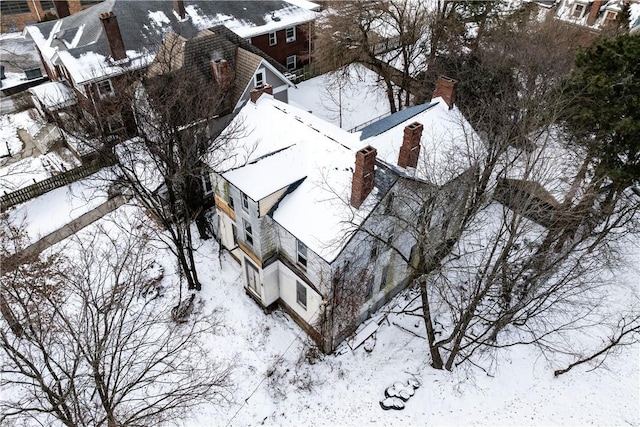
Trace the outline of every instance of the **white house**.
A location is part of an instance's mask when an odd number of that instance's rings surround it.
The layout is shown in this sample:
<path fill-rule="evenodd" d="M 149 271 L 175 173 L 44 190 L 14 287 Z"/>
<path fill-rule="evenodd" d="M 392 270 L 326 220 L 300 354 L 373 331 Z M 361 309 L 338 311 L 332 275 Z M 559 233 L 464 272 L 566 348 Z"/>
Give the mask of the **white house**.
<path fill-rule="evenodd" d="M 455 80 L 440 79 L 431 102 L 404 110 L 370 125 L 357 133 L 349 133 L 298 108 L 283 103 L 264 93 L 265 87 L 254 89 L 252 99 L 234 119 L 245 126 L 246 131 L 238 138 L 220 173 L 213 175 L 217 218 L 217 231 L 223 246 L 229 250 L 242 266 L 247 294 L 263 307 L 281 306 L 316 340 L 324 351 L 330 352 L 375 310 L 406 286 L 408 275 L 407 263 L 414 241 L 396 218 L 388 214 L 408 182 L 433 186 L 454 179 L 468 169 L 468 164 L 439 163 L 440 158 L 459 144 L 467 148 L 471 140 L 477 144 L 477 137 L 454 104 Z M 399 251 L 389 250 L 382 240 L 392 243 Z"/>

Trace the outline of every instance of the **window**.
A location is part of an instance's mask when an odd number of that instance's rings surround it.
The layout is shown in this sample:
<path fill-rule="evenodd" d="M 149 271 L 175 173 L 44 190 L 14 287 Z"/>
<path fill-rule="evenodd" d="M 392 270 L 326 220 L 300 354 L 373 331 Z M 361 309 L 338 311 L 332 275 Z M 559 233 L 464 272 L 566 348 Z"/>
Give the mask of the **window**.
<path fill-rule="evenodd" d="M 271 32 L 268 34 L 269 40 L 269 46 L 275 46 L 277 43 L 277 36 L 276 32 Z"/>
<path fill-rule="evenodd" d="M 287 70 L 291 71 L 296 69 L 297 64 L 296 59 L 297 61 L 296 55 L 291 55 L 293 56 L 288 56 L 286 60 L 286 64 Z"/>
<path fill-rule="evenodd" d="M 244 230 L 245 240 L 249 245 L 253 246 L 253 242 L 252 227 L 250 223 L 244 219 L 243 218 L 243 222 Z"/>
<path fill-rule="evenodd" d="M 306 309 L 307 307 L 307 290 L 305 286 L 299 282 L 296 282 L 296 300 L 299 305 Z"/>
<path fill-rule="evenodd" d="M 213 188 L 211 180 L 209 173 L 205 173 L 202 178 L 202 181 L 204 194 L 208 194 L 212 192 Z"/>
<path fill-rule="evenodd" d="M 232 233 L 233 243 L 236 247 L 237 245 L 237 228 L 235 224 L 232 224 Z"/>
<path fill-rule="evenodd" d="M 378 240 L 374 240 L 371 245 L 370 258 L 371 260 L 375 260 L 377 258 L 379 249 L 379 244 Z"/>
<path fill-rule="evenodd" d="M 247 195 L 245 193 L 241 192 L 242 205 L 243 209 L 244 210 L 248 212 L 249 208 L 249 203 Z"/>
<path fill-rule="evenodd" d="M 0 2 L 0 11 L 2 15 L 8 15 L 25 13 L 29 13 L 30 11 L 28 4 L 26 0 L 9 0 Z"/>
<path fill-rule="evenodd" d="M 228 196 L 228 205 L 232 211 L 235 211 L 234 200 L 229 194 Z"/>
<path fill-rule="evenodd" d="M 264 75 L 264 72 L 265 71 L 261 70 L 257 72 L 255 76 L 255 86 L 259 86 L 265 83 Z"/>
<path fill-rule="evenodd" d="M 107 130 L 109 134 L 115 133 L 119 130 L 123 129 L 124 128 L 124 124 L 120 115 L 118 113 L 107 118 L 105 122 L 107 126 Z"/>
<path fill-rule="evenodd" d="M 286 36 L 286 41 L 287 43 L 294 42 L 296 39 L 296 28 L 294 27 L 290 27 L 285 30 Z"/>
<path fill-rule="evenodd" d="M 389 267 L 388 265 L 383 268 L 380 279 L 380 283 L 379 290 L 383 290 L 385 287 L 387 283 L 387 279 Z"/>
<path fill-rule="evenodd" d="M 97 86 L 98 92 L 101 98 L 102 98 L 113 95 L 114 93 L 112 85 L 110 81 L 111 80 L 105 80 L 97 83 Z"/>
<path fill-rule="evenodd" d="M 251 289 L 256 293 L 258 293 L 258 285 L 260 281 L 259 273 L 257 269 L 254 265 L 249 262 L 247 258 L 245 258 L 245 262 L 247 278 L 247 283 L 250 289 Z"/>
<path fill-rule="evenodd" d="M 608 21 L 612 21 L 616 19 L 617 18 L 617 14 L 616 12 L 608 11 L 607 12 L 605 16 L 605 19 Z"/>
<path fill-rule="evenodd" d="M 305 270 L 307 267 L 307 262 L 308 258 L 307 253 L 307 248 L 305 244 L 298 240 L 297 241 L 297 261 Z"/>
<path fill-rule="evenodd" d="M 94 5 L 95 4 L 101 3 L 103 0 L 80 0 L 80 2 L 81 6 L 85 7 Z"/>
<path fill-rule="evenodd" d="M 385 206 L 384 214 L 386 215 L 390 214 L 393 206 L 394 196 L 394 194 L 390 192 L 387 198 Z"/>
<path fill-rule="evenodd" d="M 55 8 L 53 0 L 40 0 L 40 3 L 43 10 L 46 11 Z"/>
<path fill-rule="evenodd" d="M 365 295 L 364 297 L 366 301 L 370 299 L 372 295 L 374 278 L 373 275 L 368 275 L 370 276 L 366 276 Z"/>
<path fill-rule="evenodd" d="M 576 4 L 574 7 L 573 14 L 572 12 L 572 17 L 577 18 L 582 18 L 583 15 L 585 10 L 585 5 L 581 4 Z"/>

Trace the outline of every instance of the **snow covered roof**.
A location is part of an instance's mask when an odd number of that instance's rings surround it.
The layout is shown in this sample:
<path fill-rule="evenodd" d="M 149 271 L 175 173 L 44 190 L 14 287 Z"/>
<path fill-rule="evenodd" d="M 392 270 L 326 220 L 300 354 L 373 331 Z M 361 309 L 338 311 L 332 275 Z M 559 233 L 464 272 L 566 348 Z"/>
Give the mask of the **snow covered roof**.
<path fill-rule="evenodd" d="M 255 103 L 248 103 L 240 112 L 236 120 L 247 124 L 245 135 L 236 141 L 235 155 L 230 156 L 222 167 L 229 169 L 222 176 L 253 200 L 258 201 L 280 190 L 289 189 L 271 213 L 274 220 L 304 243 L 313 251 L 328 261 L 332 261 L 339 253 L 346 241 L 344 237 L 354 230 L 354 223 L 363 220 L 377 202 L 377 187 L 358 210 L 349 205 L 352 178 L 356 152 L 364 146 L 357 134 L 349 133 L 298 108 L 281 102 L 268 95 L 263 95 Z"/>
<path fill-rule="evenodd" d="M 35 96 L 43 106 L 50 110 L 55 110 L 75 104 L 76 100 L 76 97 L 73 91 L 63 82 L 47 82 L 49 83 L 42 84 L 29 89 L 29 92 Z"/>
<path fill-rule="evenodd" d="M 454 178 L 470 167 L 476 152 L 482 149 L 481 140 L 456 106 L 450 109 L 442 98 L 438 97 L 425 104 L 412 107 L 394 114 L 368 126 L 361 131 L 360 138 L 365 145 L 370 145 L 377 149 L 377 158 L 391 166 L 401 169 L 397 166 L 400 149 L 402 145 L 405 127 L 415 122 L 422 124 L 424 128 L 422 133 L 420 154 L 416 170 L 406 171 L 410 176 L 438 184 L 442 184 Z M 450 156 L 453 152 L 464 153 L 465 155 Z M 453 158 L 458 159 L 458 163 L 454 162 Z"/>
<path fill-rule="evenodd" d="M 199 31 L 222 24 L 244 38 L 251 37 L 313 20 L 316 13 L 283 0 L 249 1 L 185 1 L 186 19 L 182 20 L 174 10 L 173 2 L 152 0 L 148 1 L 106 0 L 80 12 L 58 20 L 27 26 L 26 29 L 47 62 L 64 64 L 77 84 L 121 73 L 123 68 L 137 69 L 148 65 L 165 36 L 170 30 L 187 38 L 193 38 Z M 117 64 L 109 62 L 109 50 L 106 36 L 100 20 L 100 14 L 113 12 L 117 18 L 128 60 Z"/>
<path fill-rule="evenodd" d="M 621 11 L 623 4 L 628 0 L 605 0 L 599 3 L 599 4 L 592 0 L 565 0 L 561 1 L 556 13 L 558 19 L 580 25 L 598 29 L 604 26 L 607 21 L 605 12 L 609 11 L 617 13 Z M 635 19 L 633 12 L 633 8 L 639 6 L 635 2 L 631 4 L 631 14 L 629 24 L 629 28 L 633 27 Z M 591 14 L 594 7 L 598 7 L 594 21 L 591 25 L 588 18 Z M 576 5 L 581 5 L 585 8 L 580 11 L 576 11 Z"/>

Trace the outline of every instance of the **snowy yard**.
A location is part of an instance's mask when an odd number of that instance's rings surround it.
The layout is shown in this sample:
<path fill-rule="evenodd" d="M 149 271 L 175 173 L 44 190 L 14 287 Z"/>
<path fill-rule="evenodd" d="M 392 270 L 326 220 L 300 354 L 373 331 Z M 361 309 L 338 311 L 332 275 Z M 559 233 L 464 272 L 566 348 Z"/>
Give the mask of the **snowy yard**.
<path fill-rule="evenodd" d="M 208 353 L 215 360 L 233 360 L 235 365 L 233 373 L 234 387 L 228 400 L 199 408 L 194 418 L 183 421 L 188 426 L 235 425 L 468 425 L 638 425 L 640 409 L 638 360 L 640 348 L 636 345 L 611 355 L 603 366 L 592 372 L 587 364 L 555 379 L 552 370 L 566 366 L 566 361 L 547 357 L 531 347 L 517 347 L 500 352 L 489 374 L 470 366 L 451 373 L 429 368 L 426 344 L 413 320 L 390 314 L 375 334 L 373 350 L 368 352 L 361 346 L 353 351 L 345 346 L 335 355 L 323 356 L 315 351 L 305 333 L 279 310 L 267 315 L 245 293 L 239 265 L 225 252 L 220 259 L 215 241 L 197 241 L 197 261 L 203 288 L 199 296 L 204 303 L 201 309 L 206 313 L 218 311 L 223 318 L 223 326 L 209 338 Z M 384 391 L 397 382 L 405 384 L 410 380 L 419 386 L 402 411 L 382 411 L 379 402 L 385 398 Z M 124 206 L 81 232 L 79 237 L 98 228 L 121 227 L 128 222 L 126 217 L 142 217 L 143 213 L 133 206 Z M 167 310 L 175 303 L 175 264 L 169 252 L 159 250 L 156 259 L 165 269 L 163 284 L 168 291 L 164 297 Z M 616 281 L 627 283 L 631 293 L 640 277 L 637 267 L 620 273 Z M 71 205 L 65 191 L 50 194 L 47 205 Z M 636 240 L 627 252 L 630 266 L 640 255 L 640 241 Z M 60 210 L 49 215 L 49 221 L 60 223 L 67 218 Z M 401 294 L 382 310 L 387 310 L 404 300 L 407 294 Z"/>

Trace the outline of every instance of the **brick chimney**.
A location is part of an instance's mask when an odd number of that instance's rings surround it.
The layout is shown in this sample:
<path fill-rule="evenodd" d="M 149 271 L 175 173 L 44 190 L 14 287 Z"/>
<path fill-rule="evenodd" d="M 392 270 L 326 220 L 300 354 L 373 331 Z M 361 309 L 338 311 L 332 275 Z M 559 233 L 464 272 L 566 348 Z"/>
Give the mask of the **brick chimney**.
<path fill-rule="evenodd" d="M 591 26 L 595 24 L 597 18 L 601 7 L 603 2 L 602 0 L 594 0 L 591 6 L 591 7 L 587 20 L 587 25 Z"/>
<path fill-rule="evenodd" d="M 436 81 L 436 85 L 431 98 L 442 97 L 448 106 L 450 110 L 453 108 L 455 101 L 456 88 L 458 81 L 454 79 L 444 76 L 440 76 Z"/>
<path fill-rule="evenodd" d="M 230 67 L 228 62 L 224 59 L 217 59 L 211 62 L 211 66 L 212 74 L 217 84 L 223 88 L 224 88 L 228 85 L 230 77 Z"/>
<path fill-rule="evenodd" d="M 398 166 L 405 168 L 416 168 L 418 163 L 419 155 L 421 146 L 420 143 L 423 130 L 423 125 L 417 122 L 415 122 L 405 127 L 402 146 L 401 146 L 398 159 Z"/>
<path fill-rule="evenodd" d="M 261 84 L 261 85 L 254 87 L 250 92 L 250 96 L 251 102 L 256 103 L 257 101 L 263 93 L 266 93 L 270 95 L 273 95 L 273 88 L 271 85 L 267 84 Z"/>
<path fill-rule="evenodd" d="M 70 15 L 70 11 L 69 6 L 67 0 L 54 0 L 54 5 L 58 18 L 62 18 L 66 17 Z"/>
<path fill-rule="evenodd" d="M 179 17 L 184 20 L 186 16 L 185 6 L 184 5 L 184 1 L 182 0 L 173 0 L 173 6 L 174 10 Z"/>
<path fill-rule="evenodd" d="M 355 169 L 352 180 L 351 205 L 358 209 L 370 193 L 374 186 L 374 181 L 375 173 L 374 169 L 377 150 L 371 146 L 368 146 L 356 152 Z"/>
<path fill-rule="evenodd" d="M 112 59 L 118 61 L 127 58 L 125 49 L 117 19 L 113 12 L 109 12 L 100 14 L 100 18 L 108 41 L 109 49 Z"/>

